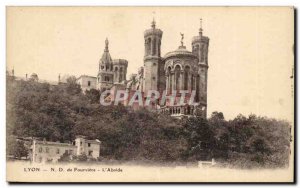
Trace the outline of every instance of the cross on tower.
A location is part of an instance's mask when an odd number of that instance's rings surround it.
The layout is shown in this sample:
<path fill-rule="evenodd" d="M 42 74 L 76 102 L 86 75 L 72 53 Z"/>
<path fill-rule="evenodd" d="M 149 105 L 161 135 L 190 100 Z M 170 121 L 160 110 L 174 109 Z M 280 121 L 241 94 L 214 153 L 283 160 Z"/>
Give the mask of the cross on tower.
<path fill-rule="evenodd" d="M 154 30 L 155 28 L 156 23 L 155 20 L 155 11 L 153 11 L 152 14 L 153 14 L 153 18 L 152 25 L 151 25 Z"/>
<path fill-rule="evenodd" d="M 202 18 L 200 18 L 200 24 L 199 35 L 202 36 L 203 29 L 202 28 Z"/>

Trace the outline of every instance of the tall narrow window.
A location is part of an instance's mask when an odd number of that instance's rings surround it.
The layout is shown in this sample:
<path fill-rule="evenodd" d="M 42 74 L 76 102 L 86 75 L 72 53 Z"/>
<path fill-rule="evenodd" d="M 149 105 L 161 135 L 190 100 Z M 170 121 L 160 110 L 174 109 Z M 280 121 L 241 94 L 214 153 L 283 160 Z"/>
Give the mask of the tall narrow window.
<path fill-rule="evenodd" d="M 175 85 L 177 92 L 180 88 L 180 67 L 178 64 L 175 68 Z"/>
<path fill-rule="evenodd" d="M 200 55 L 200 61 L 203 62 L 204 60 L 204 50 L 205 46 L 203 45 L 201 45 L 201 47 L 200 52 L 201 50 Z"/>
<path fill-rule="evenodd" d="M 171 93 L 172 88 L 172 84 L 171 71 L 171 67 L 168 67 L 168 73 L 167 71 L 168 78 L 167 76 L 168 82 L 168 91 L 167 92 L 168 94 Z"/>
<path fill-rule="evenodd" d="M 191 78 L 191 90 L 194 90 L 195 89 L 194 84 L 195 83 L 194 80 L 194 75 L 192 75 Z"/>
<path fill-rule="evenodd" d="M 151 38 L 148 38 L 147 44 L 146 47 L 147 45 L 146 55 L 149 55 L 151 51 Z"/>
<path fill-rule="evenodd" d="M 156 40 L 154 37 L 152 44 L 152 55 L 156 55 Z"/>
<path fill-rule="evenodd" d="M 188 81 L 189 77 L 188 79 L 189 76 L 190 68 L 188 65 L 186 68 L 185 66 L 184 75 L 184 90 L 188 90 Z"/>
<path fill-rule="evenodd" d="M 161 48 L 160 50 L 161 46 L 161 43 L 159 39 L 158 44 L 158 55 L 160 58 L 161 53 L 160 55 Z"/>
<path fill-rule="evenodd" d="M 88 86 L 91 86 L 91 81 L 88 81 Z"/>
<path fill-rule="evenodd" d="M 119 82 L 122 82 L 123 78 L 123 67 L 120 67 L 120 73 L 119 78 Z"/>
<path fill-rule="evenodd" d="M 196 80 L 196 102 L 199 102 L 199 98 L 200 86 L 199 88 L 200 81 L 200 77 L 201 76 L 197 75 Z"/>

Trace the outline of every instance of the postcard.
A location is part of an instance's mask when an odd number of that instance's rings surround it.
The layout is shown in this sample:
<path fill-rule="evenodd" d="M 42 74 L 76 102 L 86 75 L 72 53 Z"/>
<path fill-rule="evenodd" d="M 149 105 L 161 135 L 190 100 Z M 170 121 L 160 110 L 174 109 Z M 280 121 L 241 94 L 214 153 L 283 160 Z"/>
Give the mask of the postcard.
<path fill-rule="evenodd" d="M 139 7 L 104 7 L 99 6 L 81 7 L 7 6 L 6 11 L 6 138 L 7 182 L 32 182 L 161 183 L 209 183 L 230 182 L 251 183 L 263 182 L 294 183 L 294 177 L 294 89 L 294 7 Z"/>

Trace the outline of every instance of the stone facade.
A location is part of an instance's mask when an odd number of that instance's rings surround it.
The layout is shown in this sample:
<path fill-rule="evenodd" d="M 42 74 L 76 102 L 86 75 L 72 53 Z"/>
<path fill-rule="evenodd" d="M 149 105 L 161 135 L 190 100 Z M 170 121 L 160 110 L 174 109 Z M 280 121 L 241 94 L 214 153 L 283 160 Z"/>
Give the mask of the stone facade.
<path fill-rule="evenodd" d="M 34 139 L 32 142 L 32 145 L 30 149 L 31 153 L 30 154 L 32 163 L 33 162 L 39 163 L 52 162 L 57 162 L 60 157 L 65 153 L 67 153 L 71 155 L 77 155 L 86 154 L 88 158 L 92 158 L 97 159 L 100 155 L 100 146 L 101 142 L 98 140 L 88 140 L 86 139 L 82 136 L 77 136 L 74 142 L 66 143 L 43 141 Z"/>
<path fill-rule="evenodd" d="M 37 163 L 53 162 L 57 162 L 60 157 L 65 153 L 67 153 L 71 155 L 75 154 L 76 150 L 77 147 L 73 145 L 70 143 L 65 143 L 49 142 L 45 141 L 33 140 L 32 149 L 31 147 L 32 151 L 31 157 L 32 155 L 31 161 Z"/>
<path fill-rule="evenodd" d="M 76 79 L 77 82 L 81 87 L 84 92 L 87 90 L 94 89 L 98 88 L 97 87 L 97 77 L 89 76 L 85 75 L 81 75 L 78 79 L 77 77 L 77 81 Z"/>
<path fill-rule="evenodd" d="M 77 147 L 76 154 L 76 155 L 85 154 L 89 157 L 97 159 L 100 155 L 100 141 L 96 140 L 88 140 L 83 136 L 77 136 L 74 142 L 75 146 Z"/>
<path fill-rule="evenodd" d="M 107 38 L 105 41 L 105 49 L 103 54 L 99 62 L 99 69 L 97 77 L 97 89 L 101 91 L 107 90 L 112 88 L 114 84 L 126 84 L 126 77 L 127 71 L 128 61 L 124 59 L 115 59 L 113 60 L 110 55 L 108 47 L 109 43 Z"/>
<path fill-rule="evenodd" d="M 113 94 L 118 88 L 125 88 L 131 93 L 135 91 L 139 91 L 142 92 L 144 97 L 149 90 L 153 90 L 157 91 L 161 94 L 165 91 L 167 92 L 167 96 L 173 96 L 174 91 L 177 91 L 176 100 L 177 102 L 181 96 L 178 90 L 184 90 L 190 92 L 195 91 L 195 101 L 198 105 L 183 105 L 185 106 L 171 105 L 166 100 L 166 103 L 158 107 L 158 105 L 152 105 L 160 111 L 177 117 L 199 115 L 206 117 L 207 111 L 207 88 L 208 66 L 208 56 L 209 38 L 203 35 L 202 26 L 199 30 L 199 35 L 192 38 L 192 52 L 188 51 L 181 40 L 181 45 L 176 50 L 166 53 L 164 57 L 161 57 L 161 44 L 163 33 L 163 31 L 157 28 L 154 19 L 150 29 L 145 30 L 144 35 L 144 65 L 139 69 L 137 74 L 132 74 L 128 80 L 126 80 L 128 62 L 124 59 L 119 59 L 113 60 L 109 54 L 108 41 L 106 38 L 104 52 L 99 62 L 99 71 L 97 77 L 97 84 L 96 88 L 101 92 L 105 90 L 111 90 Z M 184 35 L 181 34 L 183 40 Z M 123 104 L 127 104 L 126 100 Z M 111 95 L 109 98 L 113 98 Z"/>
<path fill-rule="evenodd" d="M 193 37 L 192 42 L 192 52 L 188 51 L 181 40 L 181 45 L 174 51 L 168 52 L 164 57 L 160 57 L 160 48 L 162 36 L 162 31 L 156 28 L 154 20 L 151 25 L 152 29 L 145 30 L 144 36 L 145 40 L 145 48 L 144 69 L 143 78 L 144 82 L 143 87 L 143 92 L 147 92 L 149 90 L 158 90 L 161 94 L 164 90 L 167 92 L 167 96 L 171 96 L 174 91 L 177 91 L 177 93 L 175 101 L 178 101 L 181 96 L 179 90 L 195 91 L 195 101 L 199 104 L 192 106 L 187 105 L 181 106 L 168 104 L 168 102 L 164 105 L 160 107 L 160 111 L 177 117 L 193 115 L 201 115 L 205 117 L 207 116 L 207 89 L 208 55 L 209 38 L 203 35 L 203 29 L 200 27 L 198 36 Z"/>
<path fill-rule="evenodd" d="M 163 32 L 159 29 L 157 29 L 154 21 L 153 21 L 151 26 L 152 28 L 145 31 L 144 34 L 145 47 L 144 62 L 144 83 L 143 92 L 146 93 L 150 90 L 157 90 L 161 89 L 162 84 L 160 84 L 160 80 L 165 80 L 161 78 L 161 71 L 160 71 L 162 66 L 161 49 L 161 41 Z"/>

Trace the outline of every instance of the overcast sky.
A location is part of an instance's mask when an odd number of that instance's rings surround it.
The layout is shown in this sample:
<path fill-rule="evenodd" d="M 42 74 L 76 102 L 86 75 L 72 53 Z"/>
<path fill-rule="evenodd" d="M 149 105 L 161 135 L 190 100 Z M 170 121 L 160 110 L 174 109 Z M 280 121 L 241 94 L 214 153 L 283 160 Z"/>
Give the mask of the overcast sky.
<path fill-rule="evenodd" d="M 28 7 L 9 7 L 7 11 L 7 69 L 14 67 L 16 76 L 24 77 L 26 73 L 37 73 L 40 79 L 56 81 L 59 74 L 63 74 L 79 76 L 83 74 L 96 76 L 98 71 L 98 62 L 103 52 L 105 38 L 109 38 L 109 48 L 112 58 L 121 58 L 129 60 L 127 79 L 131 73 L 136 73 L 138 68 L 143 66 L 144 46 L 143 32 L 150 27 L 152 19 L 154 14 L 158 27 L 163 31 L 162 46 L 162 55 L 177 48 L 180 44 L 180 32 L 184 33 L 184 42 L 188 50 L 191 50 L 191 39 L 198 34 L 200 18 L 203 19 L 204 34 L 210 38 L 208 61 L 209 65 L 208 78 L 208 115 L 213 111 L 222 111 L 227 119 L 233 118 L 240 113 L 247 115 L 251 113 L 271 117 L 286 119 L 292 122 L 293 118 L 293 110 L 292 81 L 290 77 L 292 73 L 293 61 L 293 10 L 289 8 L 212 8 L 184 7 L 180 8 L 138 7 L 133 8 L 91 7 L 62 7 L 58 8 Z"/>

